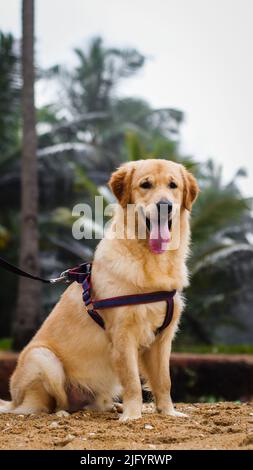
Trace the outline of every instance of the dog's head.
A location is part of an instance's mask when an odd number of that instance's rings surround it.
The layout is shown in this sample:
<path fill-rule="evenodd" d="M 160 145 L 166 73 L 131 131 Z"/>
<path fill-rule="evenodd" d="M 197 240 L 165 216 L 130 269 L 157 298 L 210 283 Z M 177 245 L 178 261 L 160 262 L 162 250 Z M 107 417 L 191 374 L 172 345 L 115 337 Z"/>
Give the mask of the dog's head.
<path fill-rule="evenodd" d="M 175 208 L 180 208 L 180 211 L 186 210 L 191 211 L 192 205 L 198 195 L 199 189 L 196 179 L 183 165 L 170 161 L 159 159 L 146 159 L 124 164 L 116 171 L 112 174 L 109 185 L 122 207 L 126 208 L 128 204 L 135 204 L 145 221 L 149 240 L 149 246 L 152 252 L 159 253 L 165 251 L 162 247 L 169 243 L 171 236 L 171 230 Z"/>

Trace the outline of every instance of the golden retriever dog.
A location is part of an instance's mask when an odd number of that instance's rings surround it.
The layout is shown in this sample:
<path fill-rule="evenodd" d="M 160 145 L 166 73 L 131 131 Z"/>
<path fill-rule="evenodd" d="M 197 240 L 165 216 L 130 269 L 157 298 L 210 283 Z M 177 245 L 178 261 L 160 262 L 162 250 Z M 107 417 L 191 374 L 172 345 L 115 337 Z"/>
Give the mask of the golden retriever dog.
<path fill-rule="evenodd" d="M 75 282 L 69 285 L 59 301 L 34 337 L 21 353 L 10 383 L 12 402 L 0 401 L 0 411 L 21 414 L 81 409 L 89 406 L 102 411 L 113 409 L 113 399 L 121 396 L 123 401 L 123 412 L 120 417 L 121 421 L 141 418 L 142 406 L 141 376 L 145 379 L 153 394 L 157 411 L 165 415 L 182 416 L 174 409 L 170 395 L 171 383 L 169 369 L 171 343 L 177 329 L 183 306 L 182 291 L 188 283 L 186 260 L 189 250 L 190 233 L 189 220 L 192 205 L 198 194 L 199 189 L 194 176 L 185 169 L 183 165 L 161 159 L 149 159 L 126 163 L 112 174 L 109 185 L 119 203 L 109 228 L 97 247 L 92 268 L 92 297 L 96 299 L 176 289 L 173 318 L 169 326 L 159 333 L 154 334 L 163 322 L 166 308 L 166 301 L 106 309 L 99 312 L 104 320 L 106 328 L 102 329 L 87 313 L 82 297 L 82 287 Z M 146 237 L 140 239 L 130 223 L 131 238 L 126 235 L 126 217 L 121 217 L 122 211 L 125 216 L 128 204 L 134 204 L 141 208 L 141 223 L 145 228 Z M 152 220 L 152 210 L 146 211 L 150 205 L 158 207 L 161 203 L 166 207 L 169 215 L 166 225 Z M 173 234 L 174 207 L 178 208 L 180 236 L 177 246 L 170 250 Z M 123 224 L 123 237 L 117 237 L 116 227 Z M 156 228 L 157 236 L 151 236 Z"/>

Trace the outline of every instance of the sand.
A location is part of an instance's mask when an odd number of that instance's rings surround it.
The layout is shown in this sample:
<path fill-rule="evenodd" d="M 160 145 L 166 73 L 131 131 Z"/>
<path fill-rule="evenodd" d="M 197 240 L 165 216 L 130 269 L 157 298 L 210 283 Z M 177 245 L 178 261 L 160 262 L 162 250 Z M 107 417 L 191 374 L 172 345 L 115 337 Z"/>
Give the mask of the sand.
<path fill-rule="evenodd" d="M 144 413 L 142 419 L 124 424 L 120 423 L 116 412 L 103 414 L 92 412 L 83 411 L 61 417 L 56 414 L 46 415 L 33 415 L 29 416 L 4 414 L 0 414 L 0 449 L 65 449 L 91 450 L 100 449 L 124 449 L 133 450 L 146 449 L 151 450 L 168 449 L 172 450 L 181 449 L 253 449 L 253 406 L 249 404 L 240 404 L 226 402 L 211 404 L 178 404 L 176 409 L 188 414 L 188 418 L 165 417 L 153 412 L 151 404 L 144 405 Z"/>

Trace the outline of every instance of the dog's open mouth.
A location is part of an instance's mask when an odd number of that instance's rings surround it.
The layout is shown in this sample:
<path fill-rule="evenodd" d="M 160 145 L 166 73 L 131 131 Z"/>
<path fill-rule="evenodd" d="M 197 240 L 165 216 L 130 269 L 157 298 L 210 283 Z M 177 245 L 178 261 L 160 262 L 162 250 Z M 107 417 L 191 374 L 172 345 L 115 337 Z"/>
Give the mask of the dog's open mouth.
<path fill-rule="evenodd" d="M 148 234 L 148 242 L 151 253 L 152 252 L 155 254 L 160 254 L 168 250 L 168 246 L 171 240 L 172 221 L 172 217 L 168 213 L 168 217 L 152 217 L 145 215 L 143 208 L 141 211 L 145 221 Z"/>

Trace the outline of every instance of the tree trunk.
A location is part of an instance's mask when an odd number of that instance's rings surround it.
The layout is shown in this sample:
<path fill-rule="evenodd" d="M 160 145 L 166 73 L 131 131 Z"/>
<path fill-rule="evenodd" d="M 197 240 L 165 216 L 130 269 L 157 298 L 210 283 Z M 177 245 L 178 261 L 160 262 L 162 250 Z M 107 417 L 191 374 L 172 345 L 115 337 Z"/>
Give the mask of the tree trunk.
<path fill-rule="evenodd" d="M 37 158 L 36 154 L 37 148 L 35 107 L 34 102 L 34 0 L 23 0 L 22 5 L 22 30 L 23 34 L 22 47 L 22 67 L 23 81 L 22 104 L 23 136 L 21 171 L 21 233 L 20 256 L 20 267 L 34 274 L 38 274 L 39 268 L 38 225 L 37 226 L 38 214 L 38 189 Z M 39 282 L 20 277 L 19 282 L 18 297 L 16 315 L 14 322 L 14 348 L 18 350 L 22 348 L 32 337 L 37 327 L 40 310 L 40 295 L 41 287 Z"/>

